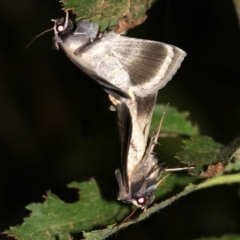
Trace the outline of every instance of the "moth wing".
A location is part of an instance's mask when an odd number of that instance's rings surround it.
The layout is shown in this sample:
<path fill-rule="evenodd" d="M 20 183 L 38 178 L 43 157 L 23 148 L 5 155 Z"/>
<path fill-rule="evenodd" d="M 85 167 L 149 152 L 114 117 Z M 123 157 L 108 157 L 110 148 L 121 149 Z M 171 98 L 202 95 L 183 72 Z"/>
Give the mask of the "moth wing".
<path fill-rule="evenodd" d="M 76 24 L 76 28 L 74 32 L 74 34 L 84 34 L 88 36 L 89 40 L 92 40 L 96 38 L 98 33 L 99 33 L 99 25 L 96 24 L 92 22 L 81 20 L 83 21 L 78 21 Z"/>
<path fill-rule="evenodd" d="M 136 104 L 131 105 L 131 100 L 127 100 L 121 104 L 117 104 L 118 124 L 119 134 L 120 140 L 121 162 L 121 181 L 124 188 L 128 193 L 129 187 L 129 183 L 134 179 L 135 179 L 142 175 L 134 173 L 139 171 L 140 164 L 141 158 L 136 157 L 139 153 L 135 151 L 141 150 L 145 151 L 147 143 L 148 136 L 152 115 L 153 111 L 156 101 L 157 96 L 157 92 L 154 93 L 149 95 L 144 98 L 136 97 Z M 147 171 L 148 166 L 142 166 L 142 170 Z M 142 138 L 145 143 L 135 141 L 141 141 Z M 137 111 L 135 110 L 135 106 L 137 106 Z M 141 131 L 139 132 L 133 132 L 135 131 Z M 137 115 L 135 118 L 135 113 Z M 133 124 L 133 119 L 135 121 Z M 136 163 L 136 158 L 138 160 Z M 144 136 L 143 138 L 140 136 Z M 133 149 L 129 149 L 132 147 Z M 132 138 L 139 138 L 135 139 Z"/>
<path fill-rule="evenodd" d="M 133 130 L 132 136 L 138 136 L 134 133 L 134 129 L 135 130 L 139 129 L 142 133 L 144 141 L 144 152 L 141 158 L 138 158 L 138 162 L 134 164 L 131 165 L 133 166 L 131 169 L 131 174 L 129 174 L 129 181 L 133 183 L 132 184 L 131 188 L 137 189 L 137 187 L 142 181 L 144 179 L 149 175 L 149 171 L 151 172 L 152 167 L 155 166 L 156 162 L 155 160 L 151 161 L 152 157 L 146 156 L 147 142 L 149 135 L 149 130 L 154 109 L 157 97 L 157 92 L 154 93 L 149 95 L 143 98 L 137 97 L 136 96 L 137 108 L 137 118 L 134 124 L 138 124 L 140 126 L 139 128 L 133 127 Z M 142 145 L 140 143 L 135 146 Z M 140 141 L 140 137 L 139 136 L 139 141 Z M 131 140 L 132 144 L 133 140 Z M 141 150 L 141 147 L 140 149 L 137 150 Z M 131 110 L 130 113 L 131 115 Z"/>
<path fill-rule="evenodd" d="M 128 180 L 127 167 L 128 161 L 127 163 L 129 150 L 132 134 L 132 120 L 131 115 L 129 109 L 124 102 L 120 104 L 117 104 L 116 109 L 117 107 L 118 122 L 119 138 L 120 142 L 121 162 L 121 177 L 123 186 L 125 190 L 129 191 Z"/>
<path fill-rule="evenodd" d="M 138 39 L 121 36 L 117 37 L 108 39 L 110 48 L 112 52 L 122 63 L 124 67 L 129 74 L 133 86 L 133 90 L 134 94 L 138 96 L 143 97 L 156 91 L 164 87 L 177 71 L 186 55 L 184 51 L 174 46 L 167 44 L 154 41 Z"/>
<path fill-rule="evenodd" d="M 59 45 L 71 61 L 79 68 L 84 72 L 95 80 L 101 85 L 102 85 L 104 90 L 109 94 L 113 96 L 118 99 L 122 97 L 125 98 L 131 98 L 128 93 L 119 88 L 108 81 L 95 72 L 92 68 L 92 59 L 88 58 L 85 57 L 83 60 L 82 56 L 82 52 L 86 52 L 88 50 L 92 51 L 91 50 L 92 46 L 90 45 L 85 47 L 80 50 L 73 51 L 72 49 L 66 46 L 62 43 L 60 41 Z"/>
<path fill-rule="evenodd" d="M 140 126 L 144 135 L 145 140 L 145 144 L 147 144 L 147 141 L 149 133 L 150 126 L 154 108 L 155 106 L 158 92 L 153 92 L 155 93 L 150 94 L 145 97 L 141 98 L 142 97 L 136 97 L 137 105 L 137 115 L 138 123 Z"/>

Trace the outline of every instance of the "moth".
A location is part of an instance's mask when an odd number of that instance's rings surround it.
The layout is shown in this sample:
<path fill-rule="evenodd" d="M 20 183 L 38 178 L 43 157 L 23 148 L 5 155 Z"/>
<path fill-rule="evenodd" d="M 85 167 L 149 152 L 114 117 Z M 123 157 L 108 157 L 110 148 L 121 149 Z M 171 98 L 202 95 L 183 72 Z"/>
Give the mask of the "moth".
<path fill-rule="evenodd" d="M 163 172 L 168 172 L 186 170 L 193 168 L 194 167 L 172 168 L 164 168 L 163 165 L 159 164 L 156 154 L 153 153 L 154 147 L 156 145 L 166 110 L 163 113 L 159 126 L 155 135 L 149 139 L 149 144 L 148 141 L 149 129 L 154 108 L 156 103 L 157 93 L 153 93 L 143 98 L 136 97 L 135 101 L 128 100 L 116 105 L 118 117 L 118 123 L 121 151 L 121 167 L 115 171 L 116 178 L 118 183 L 119 190 L 117 199 L 127 203 L 132 203 L 138 207 L 145 209 L 153 202 L 155 197 L 154 192 L 155 190 L 162 181 Z"/>
<path fill-rule="evenodd" d="M 112 30 L 105 31 L 104 33 L 99 33 L 99 25 L 88 21 L 81 20 L 74 22 L 68 19 L 68 12 L 66 18 L 54 20 L 54 31 L 55 35 L 53 39 L 54 45 L 56 49 L 62 49 L 70 60 L 79 68 L 88 75 L 99 83 L 108 94 L 118 100 L 127 99 L 133 99 L 136 97 L 144 97 L 155 92 L 164 87 L 176 72 L 180 66 L 186 54 L 183 50 L 171 45 L 159 42 L 147 40 L 132 38 L 116 33 Z"/>
<path fill-rule="evenodd" d="M 148 133 L 154 107 L 156 101 L 157 93 L 153 93 L 143 98 L 136 97 L 136 101 L 127 100 L 120 104 L 117 104 L 118 123 L 121 151 L 121 167 L 114 172 L 116 176 L 119 188 L 118 199 L 128 203 L 132 203 L 138 207 L 145 208 L 154 201 L 154 191 L 156 188 L 160 179 L 164 169 L 159 166 L 156 156 L 152 153 L 154 146 L 156 143 L 156 138 L 152 138 L 147 148 Z"/>
<path fill-rule="evenodd" d="M 170 169 L 163 169 L 158 163 L 157 157 L 153 153 L 153 149 L 156 143 L 159 132 L 152 138 L 147 147 L 149 129 L 153 111 L 156 101 L 158 90 L 164 87 L 176 72 L 180 66 L 186 54 L 183 50 L 171 45 L 154 41 L 126 37 L 111 30 L 100 33 L 98 25 L 88 21 L 79 21 L 73 22 L 68 19 L 68 13 L 65 20 L 62 18 L 54 21 L 54 31 L 55 35 L 53 39 L 55 48 L 62 49 L 71 61 L 80 69 L 99 83 L 103 88 L 112 98 L 118 100 L 114 102 L 118 115 L 119 131 L 121 147 L 121 167 L 115 171 L 115 173 L 119 187 L 118 199 L 125 202 L 129 202 L 144 209 L 154 201 L 154 190 L 158 187 L 162 173 Z"/>

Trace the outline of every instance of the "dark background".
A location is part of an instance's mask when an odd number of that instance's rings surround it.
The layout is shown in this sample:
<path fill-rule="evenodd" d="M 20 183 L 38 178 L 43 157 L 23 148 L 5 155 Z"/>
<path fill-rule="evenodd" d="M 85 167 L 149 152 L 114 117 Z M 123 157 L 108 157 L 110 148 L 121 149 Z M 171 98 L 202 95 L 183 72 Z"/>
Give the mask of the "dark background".
<path fill-rule="evenodd" d="M 110 103 L 107 96 L 101 87 L 75 67 L 63 53 L 55 50 L 52 43 L 53 31 L 39 38 L 28 50 L 24 48 L 35 35 L 53 26 L 50 19 L 59 18 L 65 15 L 61 10 L 61 4 L 56 0 L 12 0 L 8 1 L 0 1 L 0 23 L 1 29 L 0 50 L 0 231 L 22 222 L 22 218 L 29 214 L 23 207 L 32 202 L 43 202 L 42 195 L 49 189 L 66 201 L 70 202 L 76 200 L 76 193 L 66 188 L 66 184 L 74 180 L 81 181 L 96 178 L 105 198 L 116 201 L 117 188 L 114 171 L 119 164 L 119 151 L 117 127 L 115 113 L 108 110 Z M 239 103 L 240 81 L 240 29 L 232 1 L 228 0 L 191 0 L 173 1 L 160 0 L 148 12 L 148 19 L 142 26 L 128 32 L 130 36 L 166 42 L 184 49 L 188 55 L 177 74 L 159 94 L 158 102 L 163 103 L 169 102 L 182 111 L 190 111 L 190 120 L 198 125 L 202 134 L 210 136 L 216 141 L 226 144 L 240 134 L 240 110 Z M 220 235 L 227 233 L 240 233 L 240 212 L 239 189 L 237 185 L 226 187 L 218 187 L 192 194 L 188 197 L 180 200 L 169 207 L 154 215 L 150 219 L 119 233 L 117 239 L 190 239 L 202 236 Z M 166 153 L 168 146 L 163 144 L 159 150 Z"/>

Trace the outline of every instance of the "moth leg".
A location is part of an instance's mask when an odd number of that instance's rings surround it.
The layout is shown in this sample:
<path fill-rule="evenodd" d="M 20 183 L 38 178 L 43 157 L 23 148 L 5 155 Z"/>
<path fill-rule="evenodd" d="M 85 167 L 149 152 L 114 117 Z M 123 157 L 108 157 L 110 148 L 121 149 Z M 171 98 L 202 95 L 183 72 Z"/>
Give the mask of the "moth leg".
<path fill-rule="evenodd" d="M 133 90 L 134 89 L 130 88 L 128 93 L 131 98 L 132 101 L 135 101 L 135 96 L 133 92 Z"/>
<path fill-rule="evenodd" d="M 167 174 L 167 175 L 158 181 L 157 186 L 158 186 L 171 174 Z"/>
<path fill-rule="evenodd" d="M 89 41 L 81 46 L 76 50 L 75 49 L 74 55 L 76 55 L 76 56 L 82 53 L 83 51 L 84 53 L 84 49 L 92 44 L 93 40 L 89 38 Z"/>
<path fill-rule="evenodd" d="M 134 213 L 140 208 L 138 207 L 137 207 L 130 213 L 131 214 L 124 218 L 124 219 L 118 226 L 118 227 L 122 225 L 122 224 L 127 222 L 131 220 L 133 221 L 135 221 L 130 218 L 134 215 Z"/>
<path fill-rule="evenodd" d="M 100 39 L 104 37 L 105 37 L 105 36 L 110 30 L 110 20 L 108 20 L 108 23 L 106 29 L 102 32 L 100 31 L 100 27 L 97 34 L 97 38 Z"/>
<path fill-rule="evenodd" d="M 110 20 L 108 18 L 108 21 L 107 28 L 105 29 L 110 30 Z"/>
<path fill-rule="evenodd" d="M 116 112 L 116 107 L 114 105 L 110 105 L 109 110 L 114 112 L 115 110 Z"/>
<path fill-rule="evenodd" d="M 94 39 L 93 39 L 89 37 L 88 42 L 84 44 L 75 51 L 74 54 L 77 55 L 82 54 L 80 53 L 84 52 L 85 48 L 90 46 L 90 45 L 99 41 L 99 39 L 100 39 L 104 36 L 105 32 L 103 33 L 100 32 L 100 27 L 98 30 L 97 37 Z"/>
<path fill-rule="evenodd" d="M 116 227 L 117 229 L 116 233 L 116 237 L 117 237 L 119 229 L 120 226 L 125 223 L 131 220 L 133 221 L 135 220 L 130 219 L 133 214 L 140 208 L 138 207 L 137 207 L 131 212 L 133 213 L 129 213 L 131 214 L 125 218 L 124 219 L 121 223 L 117 224 L 116 224 L 112 227 Z"/>
<path fill-rule="evenodd" d="M 121 103 L 120 101 L 113 96 L 111 95 L 109 95 L 109 98 L 111 102 L 112 102 L 114 106 L 116 106 Z"/>

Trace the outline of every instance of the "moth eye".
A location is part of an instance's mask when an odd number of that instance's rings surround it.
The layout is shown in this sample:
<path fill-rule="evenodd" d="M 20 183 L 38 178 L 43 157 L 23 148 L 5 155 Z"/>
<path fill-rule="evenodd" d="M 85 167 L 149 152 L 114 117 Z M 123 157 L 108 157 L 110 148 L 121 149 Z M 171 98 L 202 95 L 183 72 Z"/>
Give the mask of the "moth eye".
<path fill-rule="evenodd" d="M 64 25 L 62 24 L 58 24 L 60 25 L 57 25 L 56 29 L 58 33 L 62 33 L 64 30 Z"/>
<path fill-rule="evenodd" d="M 147 200 L 147 198 L 146 197 L 142 197 L 138 199 L 137 202 L 139 205 L 144 206 L 146 204 Z"/>

